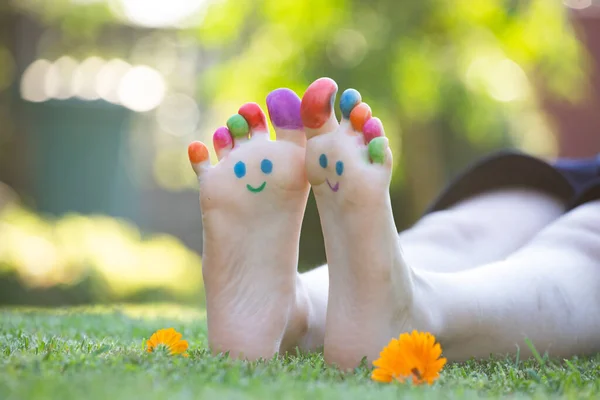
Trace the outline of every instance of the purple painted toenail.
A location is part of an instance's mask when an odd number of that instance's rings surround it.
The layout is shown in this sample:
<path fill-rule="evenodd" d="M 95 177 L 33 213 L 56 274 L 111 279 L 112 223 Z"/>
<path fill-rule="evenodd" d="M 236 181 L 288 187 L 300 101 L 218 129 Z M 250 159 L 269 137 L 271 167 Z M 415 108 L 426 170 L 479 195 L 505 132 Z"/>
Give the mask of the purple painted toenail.
<path fill-rule="evenodd" d="M 299 129 L 303 127 L 300 112 L 301 99 L 291 90 L 286 88 L 281 88 L 273 91 L 268 95 L 266 101 L 269 114 L 271 120 L 274 125 L 279 128 L 290 129 Z"/>

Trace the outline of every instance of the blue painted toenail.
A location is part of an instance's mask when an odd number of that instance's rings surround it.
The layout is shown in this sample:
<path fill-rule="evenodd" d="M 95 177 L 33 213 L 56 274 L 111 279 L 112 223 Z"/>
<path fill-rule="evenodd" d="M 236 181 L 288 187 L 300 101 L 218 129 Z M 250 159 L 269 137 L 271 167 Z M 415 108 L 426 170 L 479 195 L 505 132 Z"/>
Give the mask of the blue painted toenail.
<path fill-rule="evenodd" d="M 263 159 L 261 163 L 261 168 L 262 172 L 266 174 L 270 174 L 271 173 L 273 168 L 273 164 L 270 160 L 266 159 Z"/>
<path fill-rule="evenodd" d="M 349 119 L 350 114 L 352 110 L 355 106 L 361 102 L 361 96 L 359 92 L 354 89 L 348 89 L 344 91 L 340 99 L 340 107 L 342 114 L 344 118 Z"/>
<path fill-rule="evenodd" d="M 236 176 L 236 177 L 241 178 L 245 176 L 246 172 L 246 167 L 244 162 L 240 161 L 238 161 L 234 166 L 234 172 Z"/>
<path fill-rule="evenodd" d="M 319 163 L 322 168 L 327 168 L 328 164 L 327 156 L 325 154 L 321 154 L 319 158 Z"/>
<path fill-rule="evenodd" d="M 342 161 L 337 161 L 336 164 L 336 172 L 340 177 L 343 173 L 344 167 L 344 165 Z"/>

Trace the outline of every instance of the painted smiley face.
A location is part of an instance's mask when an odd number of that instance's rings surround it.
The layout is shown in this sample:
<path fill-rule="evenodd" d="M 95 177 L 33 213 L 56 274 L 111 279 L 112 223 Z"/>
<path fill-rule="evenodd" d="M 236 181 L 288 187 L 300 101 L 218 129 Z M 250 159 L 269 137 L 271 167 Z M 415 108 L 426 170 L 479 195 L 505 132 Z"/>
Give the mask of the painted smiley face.
<path fill-rule="evenodd" d="M 335 170 L 337 175 L 340 176 L 343 174 L 344 169 L 344 165 L 342 161 L 337 161 L 335 164 Z M 322 168 L 326 169 L 328 166 L 328 159 L 326 155 L 327 154 L 321 154 L 319 158 L 319 163 Z M 338 180 L 333 186 L 327 177 L 326 181 L 329 187 L 333 192 L 337 192 L 339 189 L 340 183 Z"/>
<path fill-rule="evenodd" d="M 234 173 L 238 179 L 243 178 L 246 174 L 246 164 L 242 161 L 238 161 L 234 166 Z M 267 175 L 271 173 L 273 169 L 273 163 L 268 159 L 263 159 L 261 162 L 261 171 Z M 246 187 L 250 192 L 254 193 L 258 193 L 265 189 L 267 181 L 263 181 L 263 183 L 256 187 L 249 184 L 246 185 Z"/>

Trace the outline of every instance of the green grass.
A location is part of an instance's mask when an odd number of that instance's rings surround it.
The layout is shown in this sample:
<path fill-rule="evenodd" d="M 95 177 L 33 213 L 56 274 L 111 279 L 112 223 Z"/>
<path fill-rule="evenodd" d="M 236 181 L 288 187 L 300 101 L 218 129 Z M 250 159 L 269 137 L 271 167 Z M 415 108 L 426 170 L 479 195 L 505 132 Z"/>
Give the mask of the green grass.
<path fill-rule="evenodd" d="M 600 390 L 600 357 L 555 361 L 541 357 L 523 362 L 511 359 L 448 365 L 437 383 L 430 387 L 414 387 L 399 384 L 387 385 L 370 381 L 368 366 L 359 367 L 354 374 L 343 374 L 334 368 L 325 367 L 321 354 L 291 356 L 262 362 L 248 363 L 210 355 L 206 348 L 206 327 L 203 312 L 169 306 L 54 309 L 0 309 L 0 399 L 102 399 L 117 400 L 121 399 L 268 398 L 303 399 L 338 398 L 342 399 L 455 398 L 496 397 L 509 395 L 513 398 L 541 398 L 554 397 L 580 399 L 594 397 Z M 144 353 L 143 342 L 154 330 L 171 326 L 181 332 L 190 343 L 189 358 Z"/>

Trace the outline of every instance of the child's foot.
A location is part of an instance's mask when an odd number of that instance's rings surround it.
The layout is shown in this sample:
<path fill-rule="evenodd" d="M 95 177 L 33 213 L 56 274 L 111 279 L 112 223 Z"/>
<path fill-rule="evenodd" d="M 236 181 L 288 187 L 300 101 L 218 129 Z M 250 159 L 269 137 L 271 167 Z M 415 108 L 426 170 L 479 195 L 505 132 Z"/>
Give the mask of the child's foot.
<path fill-rule="evenodd" d="M 301 115 L 308 139 L 306 156 L 307 176 L 315 194 L 324 235 L 330 280 L 325 339 L 325 359 L 343 368 L 354 368 L 365 355 L 372 362 L 385 344 L 415 322 L 410 316 L 412 279 L 410 271 L 403 261 L 398 241 L 398 237 L 392 214 L 389 192 L 392 164 L 392 156 L 380 119 L 372 118 L 370 107 L 361 101 L 360 93 L 350 88 L 341 95 L 340 106 L 343 118 L 339 125 L 332 108 L 338 87 L 333 80 L 323 78 L 314 82 L 307 90 L 302 100 Z"/>
<path fill-rule="evenodd" d="M 256 103 L 247 103 L 227 121 L 227 127 L 220 128 L 214 133 L 213 142 L 219 161 L 215 166 L 211 166 L 206 146 L 200 142 L 191 143 L 188 150 L 190 159 L 199 181 L 204 234 L 203 275 L 206 293 L 209 344 L 213 352 L 230 352 L 230 356 L 250 359 L 267 358 L 296 345 L 307 330 L 307 305 L 301 290 L 297 290 L 297 266 L 300 229 L 309 189 L 304 170 L 305 139 L 300 118 L 300 99 L 289 89 L 278 89 L 270 94 L 267 99 L 269 114 L 276 131 L 277 141 L 270 140 L 264 113 Z"/>

